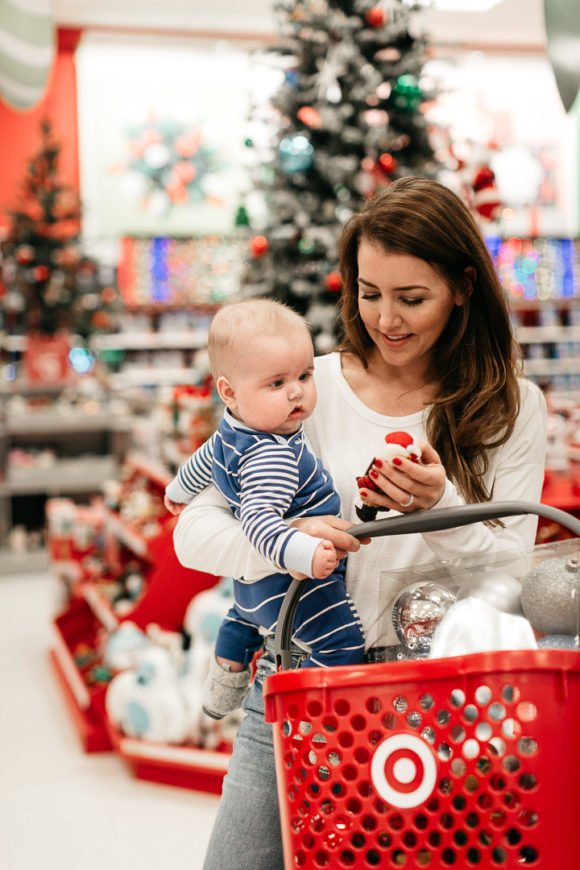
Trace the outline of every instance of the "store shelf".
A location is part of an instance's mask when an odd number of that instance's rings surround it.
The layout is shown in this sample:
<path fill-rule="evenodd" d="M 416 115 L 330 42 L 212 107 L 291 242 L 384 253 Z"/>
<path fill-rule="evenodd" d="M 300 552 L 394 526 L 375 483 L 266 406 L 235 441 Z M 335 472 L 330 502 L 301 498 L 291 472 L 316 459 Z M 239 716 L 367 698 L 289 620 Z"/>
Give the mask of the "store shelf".
<path fill-rule="evenodd" d="M 48 552 L 44 549 L 37 550 L 24 553 L 16 552 L 6 549 L 0 549 L 0 576 L 4 576 L 17 575 L 31 573 L 43 573 L 49 570 L 49 559 Z"/>
<path fill-rule="evenodd" d="M 207 347 L 208 331 L 188 330 L 174 333 L 166 331 L 156 332 L 124 332 L 108 335 L 102 335 L 94 337 L 91 342 L 92 349 L 97 351 L 108 350 L 138 350 L 161 349 L 197 349 Z"/>
<path fill-rule="evenodd" d="M 567 326 L 555 325 L 553 326 L 546 326 L 518 327 L 516 330 L 516 336 L 519 343 L 524 344 L 572 342 L 580 342 L 580 326 Z"/>
<path fill-rule="evenodd" d="M 68 609 L 53 621 L 53 639 L 49 655 L 65 701 L 81 743 L 86 752 L 98 752 L 111 750 L 112 744 L 105 723 L 104 701 L 107 685 L 88 685 L 76 663 L 73 650 L 77 643 L 84 642 L 98 630 L 98 625 L 95 615 L 85 601 L 77 598 Z"/>
<path fill-rule="evenodd" d="M 218 750 L 210 750 L 191 746 L 171 745 L 127 737 L 119 733 L 109 723 L 109 737 L 115 750 L 125 761 L 135 776 L 139 779 L 221 795 L 223 777 L 226 773 L 231 754 L 231 746 L 225 745 Z"/>
<path fill-rule="evenodd" d="M 566 374 L 580 374 L 580 359 L 569 357 L 571 358 L 553 359 L 524 359 L 524 371 L 527 376 L 552 376 Z"/>
<path fill-rule="evenodd" d="M 131 425 L 131 419 L 114 420 L 110 413 L 88 414 L 61 414 L 50 412 L 39 412 L 25 417 L 15 417 L 8 415 L 0 428 L 0 435 L 5 434 L 17 436 L 54 433 L 62 434 L 100 431 L 130 431 Z"/>
<path fill-rule="evenodd" d="M 202 380 L 202 373 L 191 367 L 185 368 L 165 368 L 158 366 L 147 367 L 135 366 L 126 366 L 123 371 L 109 376 L 110 385 L 114 389 L 118 390 L 132 386 L 155 386 L 178 385 L 198 385 Z"/>
<path fill-rule="evenodd" d="M 103 480 L 118 476 L 118 463 L 114 456 L 101 456 L 96 456 L 89 459 L 77 458 L 56 460 L 53 466 L 46 468 L 33 467 L 25 468 L 9 468 L 6 479 L 0 486 L 0 495 L 45 494 L 49 497 L 64 494 L 100 492 Z"/>

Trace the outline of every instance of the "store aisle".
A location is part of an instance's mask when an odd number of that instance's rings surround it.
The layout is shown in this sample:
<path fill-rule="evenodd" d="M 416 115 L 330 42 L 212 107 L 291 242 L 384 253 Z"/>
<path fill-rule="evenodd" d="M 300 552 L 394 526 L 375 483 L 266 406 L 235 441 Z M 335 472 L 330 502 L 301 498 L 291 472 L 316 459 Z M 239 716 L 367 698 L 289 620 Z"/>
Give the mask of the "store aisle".
<path fill-rule="evenodd" d="M 84 754 L 62 698 L 48 655 L 51 639 L 51 620 L 57 595 L 49 575 L 24 575 L 12 578 L 0 577 L 0 864 L 1 870 L 157 870 L 171 867 L 195 870 L 200 867 L 218 803 L 216 796 L 136 780 L 115 753 Z"/>

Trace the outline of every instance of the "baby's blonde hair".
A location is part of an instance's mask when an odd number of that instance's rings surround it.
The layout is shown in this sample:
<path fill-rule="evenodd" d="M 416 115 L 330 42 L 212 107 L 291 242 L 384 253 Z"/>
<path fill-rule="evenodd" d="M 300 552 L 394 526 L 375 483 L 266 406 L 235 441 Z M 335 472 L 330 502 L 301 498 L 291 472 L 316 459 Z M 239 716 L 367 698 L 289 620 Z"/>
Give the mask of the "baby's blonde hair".
<path fill-rule="evenodd" d="M 214 378 L 231 375 L 231 370 L 241 350 L 255 337 L 267 336 L 282 337 L 292 330 L 301 329 L 311 335 L 306 321 L 295 311 L 282 303 L 272 299 L 260 298 L 253 298 L 242 301 L 227 303 L 216 312 L 210 326 L 208 341 L 208 352 L 210 368 Z"/>

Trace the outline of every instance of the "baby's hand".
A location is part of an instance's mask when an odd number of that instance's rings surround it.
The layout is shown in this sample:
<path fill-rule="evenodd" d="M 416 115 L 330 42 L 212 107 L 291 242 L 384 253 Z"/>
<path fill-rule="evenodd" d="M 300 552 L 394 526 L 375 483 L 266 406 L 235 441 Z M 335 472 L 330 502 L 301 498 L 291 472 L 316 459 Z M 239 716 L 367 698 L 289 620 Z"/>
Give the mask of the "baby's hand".
<path fill-rule="evenodd" d="M 187 506 L 185 503 L 179 503 L 172 501 L 166 494 L 164 497 L 164 505 L 167 510 L 174 516 L 180 514 L 183 509 Z"/>
<path fill-rule="evenodd" d="M 336 568 L 339 560 L 335 549 L 332 543 L 328 540 L 323 540 L 316 549 L 312 561 L 312 576 L 316 579 L 323 579 L 329 576 Z"/>

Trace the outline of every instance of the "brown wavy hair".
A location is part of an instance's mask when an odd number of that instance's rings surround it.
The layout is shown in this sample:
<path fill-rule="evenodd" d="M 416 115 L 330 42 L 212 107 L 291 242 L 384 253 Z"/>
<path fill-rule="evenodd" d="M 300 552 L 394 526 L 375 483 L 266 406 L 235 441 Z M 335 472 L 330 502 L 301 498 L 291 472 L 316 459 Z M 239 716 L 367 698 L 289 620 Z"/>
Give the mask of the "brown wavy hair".
<path fill-rule="evenodd" d="M 461 199 L 446 186 L 427 178 L 403 177 L 368 201 L 358 214 L 353 215 L 343 227 L 339 243 L 340 265 L 343 287 L 340 305 L 344 337 L 339 350 L 356 354 L 364 368 L 368 368 L 367 355 L 374 345 L 360 317 L 358 305 L 358 248 L 363 238 L 386 252 L 412 255 L 425 261 L 441 275 L 451 290 L 465 294 L 465 305 L 455 307 L 434 349 L 433 359 L 440 390 L 429 411 L 426 428 L 428 439 L 438 452 L 448 475 L 468 502 L 488 501 L 493 495 L 486 489 L 483 478 L 488 466 L 487 451 L 506 442 L 512 433 L 519 410 L 520 397 L 517 379 L 521 372 L 519 348 L 513 337 L 507 301 L 483 237 L 473 217 Z"/>

